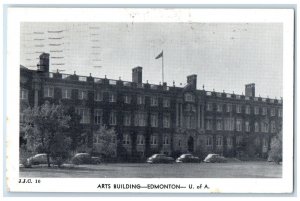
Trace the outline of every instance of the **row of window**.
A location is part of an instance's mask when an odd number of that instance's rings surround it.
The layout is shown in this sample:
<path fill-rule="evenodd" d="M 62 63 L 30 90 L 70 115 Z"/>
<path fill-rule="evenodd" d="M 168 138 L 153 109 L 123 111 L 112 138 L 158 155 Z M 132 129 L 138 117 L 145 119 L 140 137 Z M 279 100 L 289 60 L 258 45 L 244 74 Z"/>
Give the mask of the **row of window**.
<path fill-rule="evenodd" d="M 134 125 L 144 127 L 142 126 L 147 126 L 147 120 L 148 116 L 146 112 L 135 112 L 134 115 Z M 81 117 L 81 122 L 79 123 L 90 123 L 90 109 L 84 108 L 77 108 L 77 112 Z M 103 124 L 103 110 L 99 109 L 95 109 L 94 112 L 94 124 L 99 124 L 99 125 Z M 123 125 L 126 126 L 131 126 L 131 116 L 132 116 L 130 112 L 124 112 L 123 115 Z M 158 113 L 151 113 L 150 116 L 150 126 L 153 127 L 158 127 Z M 109 125 L 117 125 L 117 112 L 115 111 L 111 111 L 109 115 Z M 166 128 L 170 128 L 170 114 L 166 112 L 163 116 L 163 127 Z"/>
<path fill-rule="evenodd" d="M 217 136 L 216 139 L 215 144 L 217 147 L 221 147 L 225 145 L 224 144 L 223 136 Z M 206 146 L 208 147 L 212 147 L 213 145 L 213 137 L 211 136 L 207 136 L 206 139 Z M 228 148 L 233 146 L 233 138 L 231 137 L 226 137 L 225 142 Z M 236 139 L 236 145 L 241 145 L 243 141 L 243 137 L 241 136 L 237 136 Z M 262 144 L 264 147 L 268 147 L 268 140 L 265 138 L 263 138 Z M 258 138 L 256 138 L 254 142 L 255 144 L 256 145 L 260 145 L 260 139 Z"/>
<path fill-rule="evenodd" d="M 233 105 L 231 104 L 226 104 L 225 111 L 228 112 L 232 112 L 233 110 Z M 223 112 L 223 104 L 217 104 L 216 107 L 216 111 L 219 112 Z M 213 111 L 213 104 L 211 103 L 207 103 L 206 106 L 206 110 L 209 111 Z M 259 115 L 260 113 L 260 107 L 258 106 L 254 106 L 254 113 L 255 115 Z M 251 107 L 248 105 L 246 105 L 245 108 L 245 114 L 251 114 Z M 261 113 L 263 115 L 267 115 L 268 109 L 269 108 L 263 107 L 262 106 Z M 242 113 L 242 106 L 240 105 L 236 105 L 236 113 Z M 276 116 L 276 109 L 274 108 L 270 108 L 270 115 L 272 116 Z M 281 117 L 282 117 L 282 109 L 278 109 L 278 116 Z"/>
<path fill-rule="evenodd" d="M 216 122 L 216 130 L 220 130 L 233 131 L 235 126 L 236 131 L 242 131 L 243 129 L 243 120 L 241 119 L 237 119 L 235 123 L 233 118 L 225 118 L 224 120 L 220 119 L 217 119 Z M 261 125 L 259 129 L 259 123 L 257 122 L 254 123 L 254 132 L 262 132 L 266 133 L 269 132 L 269 123 L 262 120 Z M 207 119 L 206 122 L 206 130 L 212 130 L 213 124 L 213 120 L 211 119 Z M 275 133 L 276 131 L 276 123 L 273 119 L 270 123 L 270 131 L 271 133 Z M 245 121 L 244 124 L 244 131 L 246 132 L 250 132 L 250 125 L 249 121 Z"/>

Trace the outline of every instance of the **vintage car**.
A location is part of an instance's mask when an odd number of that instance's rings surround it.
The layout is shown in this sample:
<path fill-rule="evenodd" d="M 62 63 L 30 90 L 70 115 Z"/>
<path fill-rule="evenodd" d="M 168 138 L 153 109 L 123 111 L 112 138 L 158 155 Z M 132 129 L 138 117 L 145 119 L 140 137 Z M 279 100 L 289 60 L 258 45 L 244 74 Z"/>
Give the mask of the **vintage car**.
<path fill-rule="evenodd" d="M 227 162 L 227 159 L 225 157 L 221 156 L 218 154 L 208 154 L 206 158 L 205 157 L 204 162 L 209 163 L 222 163 Z"/>
<path fill-rule="evenodd" d="M 175 160 L 177 161 L 175 162 L 180 163 L 198 163 L 202 161 L 198 158 L 200 157 L 196 157 L 191 154 L 183 154 Z"/>
<path fill-rule="evenodd" d="M 99 157 L 93 157 L 88 153 L 77 153 L 71 160 L 72 163 L 76 165 L 83 164 L 100 164 L 101 162 L 101 158 Z"/>
<path fill-rule="evenodd" d="M 171 157 L 169 157 L 164 154 L 156 154 L 152 155 L 152 156 L 148 158 L 146 162 L 149 163 L 173 163 L 174 161 L 175 160 Z"/>
<path fill-rule="evenodd" d="M 37 154 L 33 156 L 28 158 L 26 162 L 28 166 L 29 165 L 36 165 L 43 164 L 47 164 L 47 154 L 43 153 L 39 154 Z M 50 159 L 50 163 L 52 163 L 53 162 L 51 158 Z"/>

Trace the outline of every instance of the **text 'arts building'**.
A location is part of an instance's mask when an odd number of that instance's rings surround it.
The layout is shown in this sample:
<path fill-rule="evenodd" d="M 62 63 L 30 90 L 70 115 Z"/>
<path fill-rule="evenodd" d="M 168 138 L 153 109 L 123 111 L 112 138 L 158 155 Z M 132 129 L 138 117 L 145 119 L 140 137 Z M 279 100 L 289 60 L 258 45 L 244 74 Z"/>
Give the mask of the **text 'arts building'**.
<path fill-rule="evenodd" d="M 229 157 L 238 155 L 241 151 L 264 158 L 269 149 L 271 137 L 277 134 L 281 128 L 282 120 L 282 100 L 264 98 L 255 96 L 255 84 L 245 84 L 245 94 L 241 95 L 202 90 L 197 89 L 197 75 L 187 75 L 187 84 L 183 87 L 169 86 L 165 83 L 158 85 L 142 82 L 142 67 L 136 67 L 132 69 L 132 82 L 105 78 L 97 78 L 90 76 L 73 75 L 49 72 L 49 54 L 43 53 L 40 57 L 39 70 L 31 70 L 21 65 L 20 93 L 21 115 L 21 124 L 23 117 L 22 112 L 26 107 L 42 105 L 46 101 L 57 104 L 61 102 L 74 107 L 81 117 L 81 124 L 88 136 L 87 144 L 96 154 L 99 143 L 96 130 L 102 125 L 115 128 L 116 133 L 115 140 L 116 145 L 115 156 L 129 157 L 134 156 L 145 157 L 155 153 L 163 153 L 174 156 L 183 153 L 193 153 L 199 156 L 204 156 L 208 153 L 218 153 Z"/>

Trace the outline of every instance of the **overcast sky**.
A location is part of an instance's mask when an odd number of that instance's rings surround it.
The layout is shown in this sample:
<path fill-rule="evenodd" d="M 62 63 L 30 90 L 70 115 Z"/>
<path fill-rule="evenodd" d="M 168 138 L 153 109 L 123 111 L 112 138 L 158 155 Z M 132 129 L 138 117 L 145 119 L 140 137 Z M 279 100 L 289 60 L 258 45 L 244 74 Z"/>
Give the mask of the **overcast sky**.
<path fill-rule="evenodd" d="M 273 98 L 282 96 L 282 73 L 283 69 L 282 62 L 283 45 L 282 36 L 282 24 L 248 23 L 240 24 L 218 23 L 21 23 L 21 64 L 35 70 L 40 52 L 50 53 L 50 71 L 65 70 L 64 73 L 74 73 L 87 76 L 91 73 L 95 77 L 104 77 L 104 75 L 111 79 L 119 79 L 131 81 L 131 69 L 136 66 L 143 66 L 143 83 L 147 80 L 154 85 L 162 81 L 161 70 L 161 59 L 154 59 L 163 49 L 164 57 L 165 81 L 171 86 L 174 79 L 176 86 L 184 85 L 186 81 L 186 76 L 192 74 L 198 74 L 198 89 L 202 89 L 203 83 L 206 90 L 222 91 L 239 94 L 244 93 L 244 84 L 251 83 L 256 83 L 256 95 Z"/>

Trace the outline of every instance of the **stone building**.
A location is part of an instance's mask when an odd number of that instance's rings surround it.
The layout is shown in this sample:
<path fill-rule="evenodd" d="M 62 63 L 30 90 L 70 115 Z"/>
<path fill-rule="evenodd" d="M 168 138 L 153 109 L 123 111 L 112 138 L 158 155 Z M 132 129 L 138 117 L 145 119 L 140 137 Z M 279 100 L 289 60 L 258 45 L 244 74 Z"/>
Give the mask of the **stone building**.
<path fill-rule="evenodd" d="M 169 86 L 165 83 L 157 85 L 142 82 L 142 67 L 136 67 L 132 69 L 132 81 L 114 80 L 110 79 L 76 75 L 49 72 L 49 54 L 43 53 L 40 57 L 39 70 L 30 70 L 24 66 L 20 67 L 21 75 L 20 86 L 21 124 L 23 117 L 22 111 L 29 106 L 38 106 L 47 101 L 54 103 L 62 102 L 67 105 L 75 107 L 77 112 L 81 117 L 81 124 L 88 136 L 87 143 L 96 153 L 98 144 L 97 131 L 100 125 L 104 125 L 115 128 L 116 136 L 112 136 L 116 144 L 115 156 L 123 156 L 130 157 L 134 156 L 145 157 L 155 153 L 163 153 L 174 156 L 183 153 L 189 152 L 202 157 L 209 153 L 219 153 L 225 156 L 234 156 L 244 153 L 264 157 L 268 151 L 271 137 L 277 133 L 282 122 L 282 100 L 265 98 L 255 96 L 255 83 L 245 85 L 245 95 L 202 90 L 197 89 L 197 75 L 187 76 L 187 84 L 183 87 Z"/>

